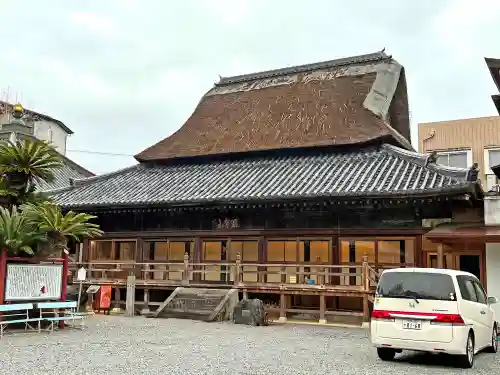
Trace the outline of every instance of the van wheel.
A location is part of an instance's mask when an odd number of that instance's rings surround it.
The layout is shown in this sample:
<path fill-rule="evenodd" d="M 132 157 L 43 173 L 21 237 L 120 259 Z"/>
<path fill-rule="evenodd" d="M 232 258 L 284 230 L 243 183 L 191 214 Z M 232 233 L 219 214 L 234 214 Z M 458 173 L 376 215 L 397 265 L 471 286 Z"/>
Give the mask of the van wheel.
<path fill-rule="evenodd" d="M 490 353 L 497 353 L 498 349 L 498 341 L 499 339 L 498 334 L 498 330 L 496 324 L 495 324 L 492 331 L 491 345 L 488 347 L 487 347 L 486 351 Z"/>
<path fill-rule="evenodd" d="M 384 361 L 391 361 L 394 359 L 396 352 L 394 349 L 384 348 L 377 348 L 377 353 L 379 358 Z"/>
<path fill-rule="evenodd" d="M 462 368 L 472 368 L 474 363 L 474 340 L 473 333 L 469 331 L 468 337 L 466 343 L 465 354 L 460 356 L 459 361 L 460 364 Z"/>

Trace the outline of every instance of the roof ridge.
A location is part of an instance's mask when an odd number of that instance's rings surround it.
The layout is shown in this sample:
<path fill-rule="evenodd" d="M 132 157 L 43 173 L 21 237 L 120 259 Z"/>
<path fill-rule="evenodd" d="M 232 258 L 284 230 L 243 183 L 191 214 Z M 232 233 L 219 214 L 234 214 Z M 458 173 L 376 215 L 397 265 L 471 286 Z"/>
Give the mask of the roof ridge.
<path fill-rule="evenodd" d="M 446 176 L 452 178 L 458 179 L 465 180 L 467 179 L 467 175 L 471 168 L 462 168 L 446 166 L 434 163 L 426 164 L 427 156 L 419 153 L 408 150 L 389 144 L 384 144 L 380 147 L 393 154 L 410 162 L 418 165 L 435 172 Z"/>
<path fill-rule="evenodd" d="M 373 53 L 346 57 L 336 59 L 313 63 L 297 65 L 284 68 L 266 70 L 258 72 L 227 77 L 221 77 L 219 81 L 215 86 L 222 86 L 230 84 L 256 80 L 265 78 L 274 77 L 295 73 L 299 73 L 335 67 L 365 63 L 391 59 L 392 55 L 387 55 L 384 50 Z"/>

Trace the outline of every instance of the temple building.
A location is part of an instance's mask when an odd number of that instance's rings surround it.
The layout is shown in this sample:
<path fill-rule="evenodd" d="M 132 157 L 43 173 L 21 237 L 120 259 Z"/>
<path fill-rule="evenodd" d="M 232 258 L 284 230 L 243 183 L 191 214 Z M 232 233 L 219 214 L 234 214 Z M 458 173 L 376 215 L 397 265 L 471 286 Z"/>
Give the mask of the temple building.
<path fill-rule="evenodd" d="M 318 313 L 321 320 L 333 319 L 337 316 L 367 316 L 367 291 L 373 292 L 373 281 L 367 284 L 364 276 L 388 267 L 427 266 L 436 261 L 438 246 L 423 237 L 435 222 L 460 220 L 475 214 L 481 215 L 483 193 L 474 167 L 460 169 L 438 165 L 434 154 L 420 155 L 411 147 L 407 89 L 404 67 L 383 51 L 370 54 L 232 77 L 223 78 L 203 96 L 189 119 L 172 135 L 136 155 L 139 164 L 112 173 L 73 181 L 71 186 L 54 191 L 53 199 L 66 209 L 95 213 L 106 236 L 85 243 L 80 258 L 90 269 L 90 284 L 112 285 L 115 289 L 114 300 L 123 302 L 127 275 L 135 274 L 144 310 L 159 305 L 173 288 L 180 285 L 196 285 L 206 287 L 236 287 L 265 300 L 270 311 L 279 311 L 281 317 Z"/>

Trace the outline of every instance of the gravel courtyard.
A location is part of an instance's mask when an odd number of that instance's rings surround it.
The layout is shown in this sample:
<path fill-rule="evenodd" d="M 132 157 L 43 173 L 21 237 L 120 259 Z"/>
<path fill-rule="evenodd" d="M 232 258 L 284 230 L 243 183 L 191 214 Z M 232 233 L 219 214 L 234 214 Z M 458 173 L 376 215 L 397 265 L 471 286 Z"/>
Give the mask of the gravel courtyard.
<path fill-rule="evenodd" d="M 224 323 L 206 323 L 183 320 L 131 318 L 107 316 L 96 316 L 89 319 L 87 331 L 60 331 L 50 335 L 46 334 L 18 333 L 4 337 L 0 344 L 0 374 L 98 375 L 105 374 L 139 374 L 144 375 L 167 374 L 252 374 L 292 375 L 301 374 L 382 374 L 386 375 L 422 372 L 429 374 L 461 374 L 469 371 L 453 367 L 453 361 L 444 356 L 404 353 L 393 363 L 384 363 L 377 359 L 375 352 L 369 345 L 367 331 L 362 329 L 345 329 L 325 327 L 284 325 L 255 328 Z M 500 373 L 500 355 L 479 354 L 476 359 L 474 374 Z"/>

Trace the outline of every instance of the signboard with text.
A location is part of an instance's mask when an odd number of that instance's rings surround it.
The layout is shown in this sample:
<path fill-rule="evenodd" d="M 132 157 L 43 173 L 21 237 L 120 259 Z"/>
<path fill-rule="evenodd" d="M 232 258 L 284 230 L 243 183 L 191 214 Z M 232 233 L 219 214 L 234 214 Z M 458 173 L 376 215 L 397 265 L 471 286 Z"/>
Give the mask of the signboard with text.
<path fill-rule="evenodd" d="M 49 264 L 51 265 L 39 264 L 8 264 L 5 287 L 5 301 L 19 301 L 42 300 L 56 300 L 61 299 L 63 272 L 63 265 Z"/>

